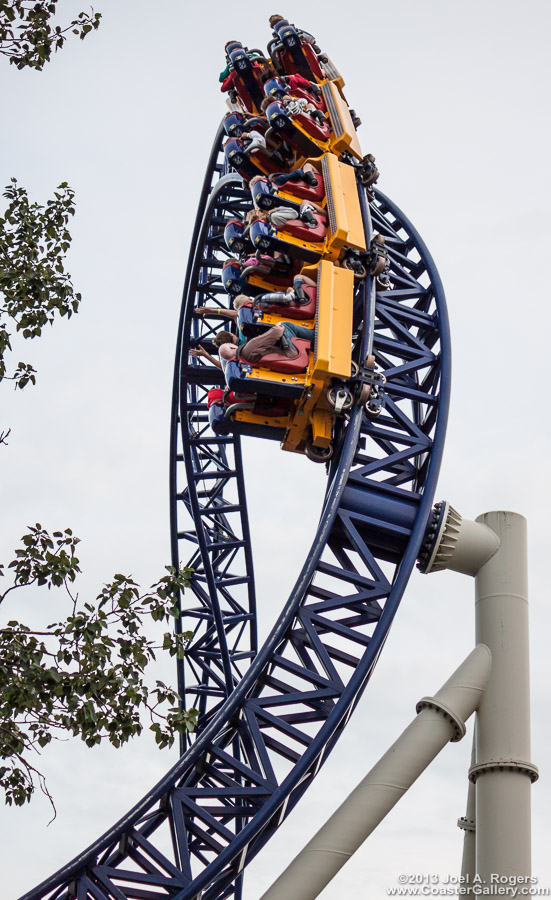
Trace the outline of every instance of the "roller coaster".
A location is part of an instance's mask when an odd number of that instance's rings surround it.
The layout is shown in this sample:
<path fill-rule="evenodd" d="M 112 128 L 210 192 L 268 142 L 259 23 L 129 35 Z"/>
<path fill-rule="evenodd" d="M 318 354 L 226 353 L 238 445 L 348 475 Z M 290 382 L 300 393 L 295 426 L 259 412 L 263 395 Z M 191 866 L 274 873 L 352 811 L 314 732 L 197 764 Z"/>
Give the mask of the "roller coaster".
<path fill-rule="evenodd" d="M 228 93 L 228 111 L 216 135 L 204 179 L 193 235 L 178 329 L 171 426 L 170 502 L 173 563 L 194 570 L 179 624 L 194 633 L 178 672 L 178 688 L 186 706 L 199 710 L 198 729 L 182 743 L 180 759 L 142 800 L 89 848 L 21 900 L 219 900 L 241 896 L 245 867 L 276 831 L 310 785 L 342 733 L 373 671 L 414 565 L 426 566 L 430 541 L 440 524 L 431 509 L 443 449 L 450 389 L 450 340 L 443 288 L 427 248 L 409 220 L 376 186 L 378 173 L 373 156 L 363 154 L 357 137 L 358 115 L 347 106 L 342 75 L 311 36 L 276 15 L 267 54 L 229 42 L 222 90 Z M 306 561 L 274 627 L 262 646 L 257 642 L 255 581 L 241 436 L 279 441 L 282 449 L 326 466 L 327 482 L 321 515 Z"/>

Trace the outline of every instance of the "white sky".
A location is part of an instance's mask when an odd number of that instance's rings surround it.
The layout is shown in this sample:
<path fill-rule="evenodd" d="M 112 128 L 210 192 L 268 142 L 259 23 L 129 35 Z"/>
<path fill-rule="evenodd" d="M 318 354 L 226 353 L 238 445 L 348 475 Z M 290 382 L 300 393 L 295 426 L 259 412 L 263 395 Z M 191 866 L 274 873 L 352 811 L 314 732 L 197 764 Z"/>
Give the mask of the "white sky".
<path fill-rule="evenodd" d="M 364 151 L 376 154 L 382 188 L 411 218 L 435 258 L 447 292 L 454 350 L 454 376 L 449 434 L 437 499 L 448 499 L 467 518 L 499 507 L 523 513 L 529 519 L 533 705 L 533 758 L 542 775 L 533 789 L 534 876 L 551 889 L 549 848 L 549 605 L 544 572 L 548 549 L 546 503 L 550 501 L 548 401 L 548 331 L 550 320 L 545 258 L 549 244 L 548 5 L 544 0 L 446 3 L 435 0 L 388 0 L 383 4 L 304 2 L 278 9 L 263 0 L 246 7 L 218 0 L 192 5 L 176 0 L 96 0 L 103 17 L 99 32 L 67 46 L 43 73 L 21 72 L 1 61 L 4 137 L 0 150 L 2 185 L 14 175 L 43 203 L 64 179 L 78 192 L 69 268 L 84 299 L 80 314 L 14 354 L 38 368 L 38 386 L 16 394 L 4 386 L 0 426 L 11 425 L 10 447 L 2 450 L 0 559 L 7 561 L 27 523 L 38 521 L 52 529 L 70 525 L 83 540 L 81 595 L 95 595 L 115 571 L 129 572 L 146 585 L 157 579 L 168 560 L 168 439 L 173 357 L 182 284 L 204 165 L 225 104 L 217 86 L 225 40 L 238 38 L 250 46 L 266 46 L 268 14 L 278 11 L 314 33 L 344 74 L 348 100 L 364 121 L 359 133 Z M 312 789 L 247 874 L 246 900 L 257 897 L 410 721 L 418 698 L 435 691 L 473 646 L 473 586 L 461 575 L 414 576 L 374 676 L 345 734 Z M 70 859 L 122 815 L 164 772 L 175 757 L 143 738 L 122 751 L 92 750 L 70 741 L 46 751 L 39 762 L 57 802 L 58 818 L 48 829 L 49 807 L 40 796 L 24 810 L 2 809 L 2 897 L 16 898 Z M 454 822 L 464 811 L 471 730 L 464 741 L 447 749 L 322 895 L 327 900 L 350 895 L 382 898 L 401 873 L 457 873 L 463 839 Z M 321 468 L 286 456 L 269 444 L 254 443 L 248 454 L 263 632 L 278 613 L 312 538 L 320 502 Z M 8 618 L 36 615 L 53 621 L 62 607 L 53 595 L 39 593 L 3 609 Z M 283 523 L 284 510 L 299 500 L 304 512 L 289 541 Z M 254 499 L 275 508 L 270 530 Z M 82 9 L 80 1 L 62 0 L 62 16 Z M 274 556 L 288 563 L 274 585 Z"/>

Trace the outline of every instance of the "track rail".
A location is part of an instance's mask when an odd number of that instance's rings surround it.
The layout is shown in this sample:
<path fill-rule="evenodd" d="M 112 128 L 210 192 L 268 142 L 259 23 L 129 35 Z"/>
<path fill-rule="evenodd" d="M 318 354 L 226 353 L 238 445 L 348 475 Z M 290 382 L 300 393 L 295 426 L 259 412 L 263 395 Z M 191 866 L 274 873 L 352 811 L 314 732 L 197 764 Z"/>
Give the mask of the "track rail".
<path fill-rule="evenodd" d="M 199 323 L 191 317 L 193 306 L 189 301 L 184 307 L 184 325 L 180 353 L 175 410 L 181 428 L 178 435 L 182 448 L 176 459 L 177 478 L 183 476 L 186 486 L 180 491 L 176 483 L 176 534 L 172 541 L 180 555 L 184 540 L 197 546 L 188 564 L 193 570 L 191 589 L 199 603 L 184 610 L 186 623 L 194 622 L 194 638 L 186 655 L 183 682 L 187 697 L 200 713 L 202 722 L 207 711 L 229 695 L 241 678 L 256 650 L 256 631 L 254 577 L 239 436 L 217 437 L 209 430 L 206 394 L 209 388 L 222 383 L 221 371 L 188 363 L 190 339 L 198 336 Z M 232 210 L 240 209 L 248 202 L 239 178 L 224 176 L 209 198 L 206 215 L 198 234 L 197 248 L 191 271 L 193 289 L 188 296 L 202 304 L 225 293 L 219 277 L 222 264 L 216 254 L 228 205 L 225 186 L 232 191 Z M 179 524 L 186 514 L 189 521 L 187 529 Z"/>
<path fill-rule="evenodd" d="M 178 763 L 129 813 L 90 848 L 21 900 L 130 900 L 187 899 L 216 900 L 238 894 L 242 870 L 269 839 L 310 784 L 342 732 L 374 668 L 418 554 L 427 525 L 442 453 L 450 388 L 450 347 L 444 292 L 428 251 L 410 222 L 383 194 L 361 195 L 366 229 L 384 233 L 390 257 L 392 290 L 377 293 L 371 278 L 363 286 L 355 352 L 360 360 L 371 350 L 387 378 L 384 410 L 376 420 L 368 420 L 360 407 L 354 407 L 342 428 L 336 460 L 332 461 L 325 500 L 314 543 L 289 599 L 265 644 L 256 652 L 254 641 L 254 584 L 239 441 L 212 437 L 204 420 L 207 390 L 220 379 L 216 370 L 187 360 L 190 341 L 199 336 L 192 308 L 207 297 L 226 303 L 218 277 L 224 253 L 220 236 L 224 218 L 247 204 L 238 178 L 226 175 L 214 184 L 219 144 L 215 146 L 203 193 L 203 214 L 195 232 L 196 250 L 187 276 L 178 344 L 177 400 L 173 408 L 172 511 L 176 559 L 183 544 L 194 543 L 195 580 L 190 614 L 196 617 L 196 636 L 190 653 L 186 687 L 201 705 L 201 729 Z M 185 510 L 194 516 L 193 530 L 179 525 Z M 188 477 L 187 490 L 177 484 L 185 467 Z"/>

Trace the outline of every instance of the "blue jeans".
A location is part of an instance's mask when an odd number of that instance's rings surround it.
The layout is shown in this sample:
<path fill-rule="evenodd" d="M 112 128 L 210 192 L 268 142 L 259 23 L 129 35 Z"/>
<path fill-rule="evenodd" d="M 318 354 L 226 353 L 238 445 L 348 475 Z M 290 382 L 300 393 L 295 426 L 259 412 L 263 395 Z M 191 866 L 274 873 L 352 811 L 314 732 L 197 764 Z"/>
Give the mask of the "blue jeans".
<path fill-rule="evenodd" d="M 314 338 L 314 329 L 309 329 L 294 322 L 283 322 L 284 333 L 281 339 L 281 343 L 285 348 L 285 345 L 290 346 L 292 343 L 292 338 L 294 337 L 307 340 L 313 342 Z"/>

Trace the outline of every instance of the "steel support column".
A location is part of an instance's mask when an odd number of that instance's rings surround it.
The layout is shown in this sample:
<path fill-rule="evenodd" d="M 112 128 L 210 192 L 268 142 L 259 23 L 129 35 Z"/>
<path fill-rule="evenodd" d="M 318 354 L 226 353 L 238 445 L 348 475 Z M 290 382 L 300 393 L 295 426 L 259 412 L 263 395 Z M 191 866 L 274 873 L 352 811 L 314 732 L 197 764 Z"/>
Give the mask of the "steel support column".
<path fill-rule="evenodd" d="M 463 887 L 466 892 L 464 897 L 470 900 L 475 896 L 472 891 L 476 869 L 476 788 L 474 782 L 469 782 L 467 799 L 466 814 L 458 820 L 458 825 L 464 832 L 464 840 L 461 873 Z M 475 765 L 476 753 L 476 724 L 473 738 L 471 757 L 471 767 Z"/>
<path fill-rule="evenodd" d="M 500 539 L 500 548 L 480 569 L 476 576 L 476 640 L 490 647 L 493 660 L 492 673 L 478 711 L 476 737 L 476 762 L 468 774 L 476 784 L 476 871 L 484 883 L 491 883 L 491 875 L 512 876 L 529 876 L 531 869 L 530 785 L 537 777 L 537 769 L 530 763 L 530 720 L 526 520 L 520 514 L 497 511 L 483 514 L 475 520 L 490 528 Z"/>
<path fill-rule="evenodd" d="M 530 762 L 530 715 L 526 520 L 519 514 L 507 511 L 495 511 L 482 514 L 474 522 L 464 519 L 447 503 L 436 505 L 420 561 L 420 568 L 426 572 L 449 568 L 475 577 L 476 610 L 475 617 L 476 641 L 490 647 L 493 661 L 492 674 L 477 714 L 474 760 L 469 772 L 469 778 L 476 788 L 474 797 L 471 789 L 466 819 L 476 809 L 475 868 L 481 883 L 492 885 L 492 877 L 530 876 L 531 867 L 530 784 L 538 778 L 537 768 Z M 472 872 L 471 849 L 467 848 L 463 869 Z"/>

